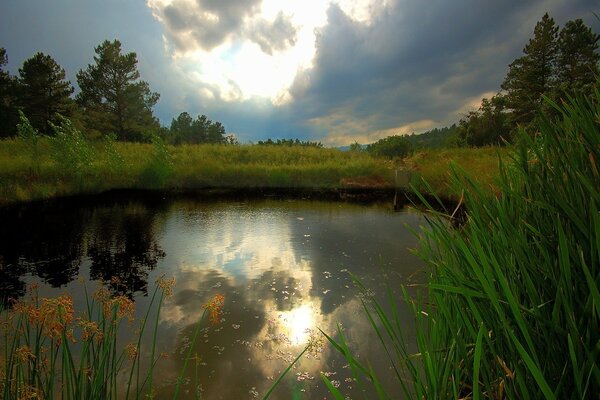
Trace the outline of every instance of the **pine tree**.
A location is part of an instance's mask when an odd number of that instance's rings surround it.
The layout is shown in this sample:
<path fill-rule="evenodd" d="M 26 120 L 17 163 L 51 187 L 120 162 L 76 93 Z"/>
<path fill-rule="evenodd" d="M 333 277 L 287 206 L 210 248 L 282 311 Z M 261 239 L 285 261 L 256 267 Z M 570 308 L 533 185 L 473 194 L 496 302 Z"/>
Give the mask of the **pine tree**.
<path fill-rule="evenodd" d="M 152 107 L 158 102 L 159 94 L 151 91 L 147 82 L 139 80 L 140 76 L 137 66 L 137 55 L 133 52 L 122 54 L 120 41 L 116 40 L 112 42 L 107 40 L 95 48 L 94 64 L 88 65 L 87 69 L 79 71 L 77 78 L 81 91 L 77 98 L 78 103 L 85 109 L 88 128 L 99 131 L 104 134 L 115 133 L 120 140 L 139 141 L 147 141 L 160 127 L 158 121 L 152 114 Z"/>
<path fill-rule="evenodd" d="M 74 104 L 70 96 L 74 90 L 70 83 L 66 78 L 65 71 L 51 56 L 38 52 L 32 57 L 26 60 L 19 70 L 19 102 L 24 112 L 33 126 L 41 132 L 48 134 L 52 132 L 48 121 L 58 124 L 57 113 L 69 117 L 73 111 Z"/>
<path fill-rule="evenodd" d="M 558 67 L 558 88 L 561 94 L 567 93 L 571 94 L 580 93 L 587 93 L 600 75 L 598 64 L 600 60 L 600 54 L 597 52 L 600 35 L 593 33 L 591 29 L 585 25 L 581 19 L 569 21 L 560 32 L 558 45 L 559 53 L 557 61 Z"/>
<path fill-rule="evenodd" d="M 523 49 L 524 55 L 512 62 L 509 66 L 509 71 L 501 86 L 506 92 L 505 100 L 507 108 L 511 111 L 511 119 L 514 124 L 528 125 L 533 119 L 536 111 L 542 106 L 542 97 L 550 95 L 555 85 L 555 68 L 558 50 L 558 28 L 553 19 L 546 13 L 536 25 L 534 31 L 534 36 Z"/>
<path fill-rule="evenodd" d="M 8 62 L 8 57 L 4 48 L 0 48 L 0 138 L 12 136 L 16 134 L 16 126 L 18 122 L 18 115 L 15 92 L 16 86 L 16 80 L 8 72 L 3 70 L 3 68 Z"/>

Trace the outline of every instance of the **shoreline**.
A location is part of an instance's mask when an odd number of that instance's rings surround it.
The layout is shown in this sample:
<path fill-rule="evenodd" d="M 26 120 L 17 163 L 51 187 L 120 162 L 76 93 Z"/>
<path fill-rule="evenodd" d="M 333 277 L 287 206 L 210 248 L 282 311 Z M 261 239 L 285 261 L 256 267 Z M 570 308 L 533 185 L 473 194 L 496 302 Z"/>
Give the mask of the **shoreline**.
<path fill-rule="evenodd" d="M 346 202 L 365 205 L 381 203 L 388 204 L 392 210 L 399 211 L 412 204 L 422 204 L 415 194 L 408 190 L 401 188 L 386 187 L 382 188 L 297 188 L 249 187 L 239 188 L 223 187 L 195 188 L 156 189 L 140 188 L 126 188 L 110 189 L 95 193 L 78 193 L 54 196 L 47 198 L 27 200 L 19 200 L 0 204 L 0 211 L 4 212 L 24 207 L 63 203 L 67 205 L 73 203 L 87 203 L 120 200 L 162 201 L 180 199 L 192 199 L 202 201 L 252 201 L 269 199 L 284 200 L 307 200 L 341 202 Z M 458 206 L 458 202 L 450 199 L 442 199 L 444 205 L 450 208 Z M 426 200 L 433 200 L 433 196 L 425 195 Z"/>

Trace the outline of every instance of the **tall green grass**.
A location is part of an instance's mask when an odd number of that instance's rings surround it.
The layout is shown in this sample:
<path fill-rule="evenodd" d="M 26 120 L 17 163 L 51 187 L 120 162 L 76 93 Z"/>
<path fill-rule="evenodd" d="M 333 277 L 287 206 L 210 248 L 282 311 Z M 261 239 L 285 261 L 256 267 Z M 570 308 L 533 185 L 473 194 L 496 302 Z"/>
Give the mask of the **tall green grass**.
<path fill-rule="evenodd" d="M 296 146 L 222 145 L 166 145 L 157 139 L 153 144 L 115 142 L 111 137 L 101 141 L 89 143 L 80 139 L 80 133 L 67 126 L 58 128 L 61 134 L 51 138 L 41 137 L 25 129 L 28 135 L 15 139 L 0 140 L 0 204 L 11 202 L 85 193 L 95 193 L 112 189 L 128 188 L 171 189 L 236 188 L 315 188 L 335 189 L 356 185 L 364 187 L 393 187 L 394 166 L 384 160 L 377 159 L 366 154 L 343 152 L 339 150 Z"/>
<path fill-rule="evenodd" d="M 592 399 L 600 394 L 600 165 L 600 93 L 596 90 L 592 97 L 572 99 L 560 105 L 549 103 L 560 116 L 553 121 L 541 114 L 538 119 L 539 132 L 534 138 L 522 133 L 519 144 L 507 163 L 500 164 L 499 194 L 491 193 L 459 170 L 454 173 L 454 182 L 463 193 L 466 211 L 461 224 L 455 222 L 454 209 L 436 213 L 442 205 L 429 204 L 428 227 L 422 232 L 420 253 L 429 264 L 429 281 L 418 298 L 410 297 L 404 287 L 404 300 L 412 307 L 417 329 L 416 343 L 408 343 L 398 314 L 399 299 L 388 296 L 389 304 L 381 304 L 368 296 L 368 291 L 356 280 L 364 293 L 364 309 L 389 357 L 388 361 L 397 378 L 395 382 L 381 382 L 364 361 L 356 360 L 345 346 L 342 332 L 327 338 L 345 355 L 359 378 L 371 385 L 380 398 L 390 398 L 391 388 L 401 388 L 408 399 Z"/>

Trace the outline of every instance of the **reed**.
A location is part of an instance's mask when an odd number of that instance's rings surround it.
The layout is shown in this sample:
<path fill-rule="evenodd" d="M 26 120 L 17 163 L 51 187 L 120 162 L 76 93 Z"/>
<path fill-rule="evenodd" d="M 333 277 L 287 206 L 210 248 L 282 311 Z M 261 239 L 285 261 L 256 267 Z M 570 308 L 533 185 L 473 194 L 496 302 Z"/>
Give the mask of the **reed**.
<path fill-rule="evenodd" d="M 85 311 L 77 313 L 70 295 L 62 295 L 55 298 L 40 298 L 35 287 L 30 290 L 28 299 L 16 302 L 7 310 L 0 310 L 3 317 L 0 335 L 1 340 L 0 391 L 2 399 L 129 399 L 152 398 L 154 394 L 153 378 L 155 366 L 162 356 L 156 354 L 156 335 L 162 301 L 173 292 L 174 279 L 159 278 L 152 294 L 150 303 L 143 319 L 139 320 L 139 327 L 134 330 L 134 302 L 125 296 L 112 296 L 103 286 L 92 294 L 86 296 Z M 218 295 L 205 306 L 206 311 L 197 322 L 198 328 L 208 316 L 215 323 L 223 306 L 223 297 Z M 150 334 L 149 348 L 150 360 L 142 360 L 142 337 Z M 131 342 L 124 344 L 118 337 L 123 328 L 133 333 Z M 191 354 L 188 354 L 178 380 L 176 398 Z M 151 312 L 156 307 L 156 315 L 153 321 L 149 320 Z M 192 349 L 196 343 L 196 335 L 191 344 Z"/>
<path fill-rule="evenodd" d="M 597 89 L 592 96 L 574 98 L 559 105 L 547 101 L 560 117 L 552 119 L 544 115 L 538 116 L 539 133 L 532 138 L 522 131 L 519 144 L 510 155 L 510 161 L 500 164 L 499 193 L 492 193 L 456 167 L 452 181 L 463 194 L 467 212 L 459 223 L 453 209 L 438 212 L 444 204 L 428 204 L 425 196 L 420 199 L 428 205 L 428 227 L 419 233 L 421 241 L 419 252 L 428 264 L 428 282 L 417 296 L 411 296 L 405 286 L 403 300 L 412 308 L 417 332 L 414 344 L 405 337 L 398 310 L 400 300 L 388 294 L 388 304 L 379 304 L 359 281 L 354 279 L 364 296 L 364 310 L 388 355 L 388 362 L 398 378 L 393 382 L 380 382 L 370 368 L 346 350 L 342 332 L 327 338 L 343 354 L 362 380 L 380 398 L 391 398 L 391 389 L 400 387 L 408 399 L 578 399 L 595 398 L 600 391 L 600 296 L 598 288 L 600 284 L 600 95 Z"/>

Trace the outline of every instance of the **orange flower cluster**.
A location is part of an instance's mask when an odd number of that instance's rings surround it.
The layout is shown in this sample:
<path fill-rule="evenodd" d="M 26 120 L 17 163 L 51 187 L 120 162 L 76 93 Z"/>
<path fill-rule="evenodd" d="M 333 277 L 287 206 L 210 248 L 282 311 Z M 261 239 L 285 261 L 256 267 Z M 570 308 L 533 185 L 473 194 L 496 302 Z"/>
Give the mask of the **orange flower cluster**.
<path fill-rule="evenodd" d="M 211 324 L 216 325 L 220 322 L 221 312 L 222 314 L 222 309 L 224 305 L 224 296 L 220 294 L 216 294 L 211 301 L 201 306 L 209 312 L 209 317 Z"/>
<path fill-rule="evenodd" d="M 43 298 L 41 305 L 39 308 L 39 317 L 42 323 L 46 335 L 52 339 L 61 340 L 63 332 L 66 333 L 67 337 L 72 340 L 72 329 L 67 329 L 73 320 L 74 312 L 73 301 L 70 295 L 62 295 L 56 298 Z"/>
<path fill-rule="evenodd" d="M 175 286 L 175 277 L 167 278 L 165 278 L 161 276 L 161 277 L 156 280 L 157 285 L 163 290 L 166 297 L 170 297 L 172 295 L 174 286 Z"/>
<path fill-rule="evenodd" d="M 100 328 L 98 322 L 85 320 L 83 318 L 79 318 L 78 323 L 82 330 L 82 340 L 85 341 L 89 340 L 90 338 L 94 338 L 98 341 L 101 341 L 103 337 L 103 333 Z"/>
<path fill-rule="evenodd" d="M 29 361 L 33 361 L 35 358 L 35 356 L 31 350 L 27 345 L 22 345 L 15 350 L 15 356 L 20 362 L 25 363 Z"/>
<path fill-rule="evenodd" d="M 125 351 L 127 355 L 127 359 L 131 361 L 135 360 L 138 354 L 138 348 L 135 343 L 130 343 L 126 345 L 125 350 Z"/>
<path fill-rule="evenodd" d="M 113 315 L 111 314 L 116 311 L 116 317 L 119 319 L 127 317 L 130 323 L 134 320 L 135 308 L 135 304 L 132 300 L 125 296 L 121 295 L 104 301 L 103 304 L 104 312 L 106 317 L 109 318 Z"/>

